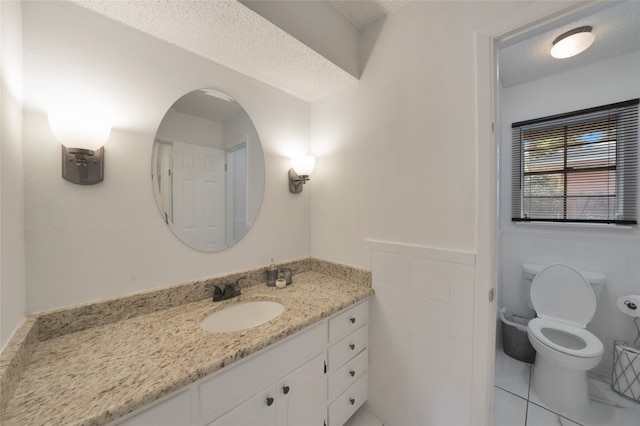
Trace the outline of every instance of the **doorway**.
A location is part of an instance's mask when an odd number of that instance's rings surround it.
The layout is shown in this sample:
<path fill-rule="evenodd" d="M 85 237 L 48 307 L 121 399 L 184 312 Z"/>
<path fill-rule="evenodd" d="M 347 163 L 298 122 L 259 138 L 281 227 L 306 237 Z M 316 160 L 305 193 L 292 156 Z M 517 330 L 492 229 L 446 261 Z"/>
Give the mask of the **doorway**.
<path fill-rule="evenodd" d="M 640 405 L 620 397 L 611 391 L 607 381 L 611 377 L 612 353 L 611 347 L 617 331 L 611 329 L 615 311 L 606 308 L 619 290 L 617 283 L 624 281 L 619 273 L 626 266 L 603 260 L 607 256 L 594 254 L 620 251 L 628 258 L 637 258 L 640 239 L 639 231 L 608 228 L 571 228 L 548 225 L 513 225 L 510 220 L 510 127 L 513 122 L 591 107 L 639 97 L 640 93 L 623 85 L 625 69 L 640 71 L 637 51 L 619 52 L 615 57 L 582 63 L 576 67 L 563 68 L 528 80 L 505 84 L 503 55 L 509 50 L 519 49 L 519 55 L 529 41 L 562 31 L 568 27 L 580 25 L 594 16 L 612 17 L 616 7 L 633 7 L 633 1 L 616 3 L 578 4 L 563 9 L 538 13 L 538 19 L 520 17 L 516 30 L 488 31 L 493 61 L 491 68 L 496 76 L 499 69 L 502 78 L 487 77 L 494 83 L 491 89 L 492 110 L 495 133 L 492 138 L 492 158 L 484 157 L 493 170 L 483 170 L 481 152 L 478 153 L 480 180 L 485 172 L 496 188 L 485 188 L 495 206 L 495 227 L 492 233 L 494 258 L 489 262 L 496 269 L 492 277 L 497 290 L 497 307 L 506 306 L 522 316 L 536 315 L 530 308 L 521 268 L 523 262 L 542 263 L 565 262 L 580 269 L 595 270 L 609 276 L 609 285 L 599 299 L 599 308 L 592 322 L 596 329 L 592 331 L 605 343 L 605 355 L 601 364 L 592 371 L 590 377 L 592 394 L 600 405 L 592 420 L 597 424 L 633 425 L 640 414 Z M 498 321 L 494 320 L 492 333 L 495 337 L 495 370 L 493 396 L 494 408 L 492 424 L 526 425 L 531 424 L 584 424 L 575 419 L 566 418 L 550 410 L 530 388 L 531 366 L 504 355 Z M 613 70 L 621 70 L 613 84 L 601 78 L 602 84 L 593 82 L 594 72 L 612 78 Z M 604 25 L 604 19 L 599 17 L 597 23 Z"/>

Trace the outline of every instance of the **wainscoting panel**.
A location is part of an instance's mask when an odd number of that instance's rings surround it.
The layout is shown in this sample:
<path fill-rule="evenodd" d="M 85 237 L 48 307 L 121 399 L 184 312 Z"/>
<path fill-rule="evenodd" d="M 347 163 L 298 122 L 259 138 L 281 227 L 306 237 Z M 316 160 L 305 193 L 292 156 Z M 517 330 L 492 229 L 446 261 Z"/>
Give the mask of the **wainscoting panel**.
<path fill-rule="evenodd" d="M 468 425 L 471 420 L 471 398 L 473 315 L 475 257 L 473 253 L 460 252 L 378 241 L 367 241 L 371 256 L 372 281 L 375 292 L 371 305 L 370 336 L 369 409 L 388 426 L 422 425 Z"/>

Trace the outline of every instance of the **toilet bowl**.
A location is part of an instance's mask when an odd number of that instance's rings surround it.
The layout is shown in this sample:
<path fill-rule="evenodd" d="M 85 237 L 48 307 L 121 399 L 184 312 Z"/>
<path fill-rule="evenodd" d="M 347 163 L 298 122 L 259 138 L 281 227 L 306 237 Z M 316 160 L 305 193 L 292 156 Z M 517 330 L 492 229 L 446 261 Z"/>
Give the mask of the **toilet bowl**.
<path fill-rule="evenodd" d="M 590 407 L 586 371 L 595 367 L 601 361 L 604 350 L 602 342 L 585 328 L 596 310 L 596 300 L 591 284 L 575 269 L 565 264 L 553 264 L 542 269 L 533 280 L 530 291 L 531 302 L 538 316 L 530 321 L 527 328 L 528 337 L 537 354 L 533 371 L 532 386 L 535 393 L 542 401 L 555 411 L 575 419 L 585 418 Z"/>

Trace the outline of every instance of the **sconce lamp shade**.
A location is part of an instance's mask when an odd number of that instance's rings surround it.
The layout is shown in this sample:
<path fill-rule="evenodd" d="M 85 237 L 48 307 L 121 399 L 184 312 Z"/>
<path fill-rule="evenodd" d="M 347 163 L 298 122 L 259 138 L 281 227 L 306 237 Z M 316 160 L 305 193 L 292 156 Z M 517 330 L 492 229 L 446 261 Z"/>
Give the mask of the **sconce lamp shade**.
<path fill-rule="evenodd" d="M 292 158 L 292 167 L 288 173 L 289 189 L 291 193 L 298 193 L 302 192 L 304 184 L 309 181 L 309 176 L 313 171 L 315 164 L 315 157 L 311 156 L 304 156 Z"/>
<path fill-rule="evenodd" d="M 94 151 L 98 149 L 105 143 L 109 136 L 111 131 L 111 123 L 103 117 L 85 110 L 68 108 L 53 108 L 48 111 L 49 124 L 52 130 L 57 139 L 65 146 L 86 149 Z"/>
<path fill-rule="evenodd" d="M 550 53 L 555 58 L 562 59 L 571 57 L 579 54 L 589 48 L 596 38 L 591 31 L 592 27 L 588 26 L 584 26 L 569 31 L 561 35 L 555 39 Z"/>
<path fill-rule="evenodd" d="M 103 181 L 104 161 L 104 150 L 102 146 L 109 137 L 111 130 L 111 123 L 103 117 L 85 110 L 74 108 L 59 107 L 48 110 L 49 124 L 55 136 L 62 144 L 62 178 L 72 183 L 82 185 L 92 185 Z"/>
<path fill-rule="evenodd" d="M 292 166 L 295 172 L 299 175 L 303 176 L 307 176 L 311 174 L 314 168 L 315 164 L 315 156 L 302 156 L 300 157 L 296 157 L 292 159 Z"/>

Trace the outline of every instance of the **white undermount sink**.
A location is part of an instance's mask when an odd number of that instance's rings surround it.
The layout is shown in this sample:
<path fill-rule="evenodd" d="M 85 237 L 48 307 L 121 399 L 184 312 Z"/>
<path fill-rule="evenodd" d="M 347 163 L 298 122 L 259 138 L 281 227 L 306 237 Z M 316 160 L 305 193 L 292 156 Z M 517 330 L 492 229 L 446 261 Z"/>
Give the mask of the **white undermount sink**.
<path fill-rule="evenodd" d="M 222 309 L 213 312 L 206 317 L 200 324 L 201 328 L 209 332 L 227 332 L 243 330 L 257 326 L 267 322 L 279 316 L 284 310 L 284 306 L 278 302 L 268 301 L 251 301 L 231 305 Z"/>

